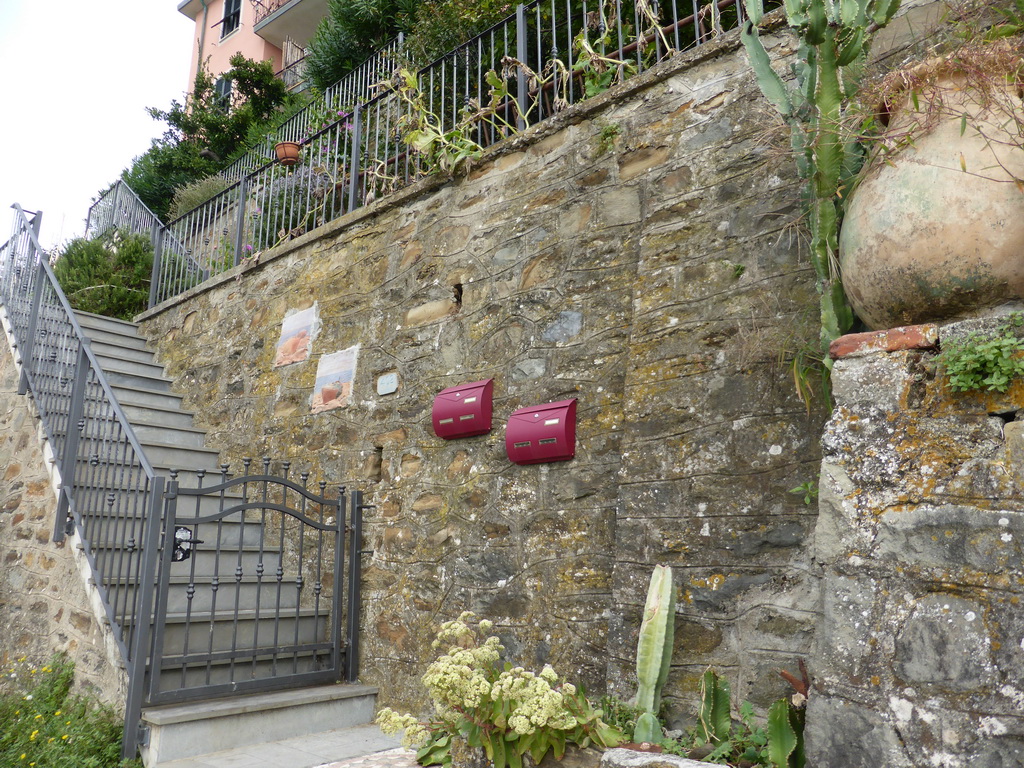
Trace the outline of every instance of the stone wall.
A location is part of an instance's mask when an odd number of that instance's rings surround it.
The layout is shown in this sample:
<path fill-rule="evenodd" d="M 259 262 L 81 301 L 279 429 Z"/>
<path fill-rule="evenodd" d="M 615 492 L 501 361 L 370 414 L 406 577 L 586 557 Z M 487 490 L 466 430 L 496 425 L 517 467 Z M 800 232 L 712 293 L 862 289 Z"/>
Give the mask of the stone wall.
<path fill-rule="evenodd" d="M 144 316 L 142 328 L 226 462 L 265 453 L 333 483 L 353 482 L 369 494 L 364 590 L 362 679 L 382 686 L 383 703 L 420 708 L 424 700 L 418 682 L 432 653 L 429 642 L 439 622 L 469 608 L 495 621 L 512 658 L 530 666 L 548 662 L 592 691 L 631 695 L 639 610 L 653 563 L 674 564 L 681 601 L 669 700 L 683 713 L 694 708 L 696 677 L 710 663 L 731 677 L 738 694 L 764 704 L 784 690 L 775 670 L 810 652 L 816 600 L 806 543 L 816 511 L 789 489 L 816 478 L 822 407 L 797 398 L 789 365 L 796 353 L 814 345 L 817 331 L 812 271 L 799 253 L 797 185 L 785 153 L 772 148 L 777 122 L 767 114 L 734 34 L 579 106 L 488 153 L 471 172 L 450 182 L 428 180 L 281 247 Z M 504 455 L 504 421 L 515 408 L 571 397 L 579 398 L 576 458 L 556 465 L 513 466 Z M 489 435 L 447 442 L 434 436 L 430 420 L 432 397 L 446 386 L 493 377 L 495 428 Z M 351 405 L 311 416 L 310 401 L 319 356 L 360 345 Z M 322 325 L 309 361 L 273 369 L 275 347 L 285 313 L 316 303 Z M 376 383 L 385 374 L 398 374 L 397 392 L 378 396 Z M 785 55 L 792 44 L 770 38 L 774 52 Z"/>
<path fill-rule="evenodd" d="M 56 653 L 65 652 L 76 664 L 76 684 L 78 688 L 116 707 L 123 707 L 125 685 L 114 648 L 89 599 L 74 536 L 59 545 L 51 542 L 57 500 L 41 445 L 39 423 L 27 397 L 16 394 L 19 374 L 6 339 L 0 337 L 0 659 L 5 663 L 24 657 L 30 663 L 42 665 Z"/>
<path fill-rule="evenodd" d="M 841 339 L 833 375 L 837 407 L 825 430 L 815 556 L 823 570 L 823 608 L 813 666 L 818 689 L 810 699 L 808 740 L 813 765 L 841 765 L 848 768 L 923 766 L 1005 768 L 1024 764 L 1024 560 L 1024 421 L 1024 382 L 1017 381 L 1005 395 L 950 392 L 935 365 L 935 345 L 958 334 L 997 327 L 999 321 L 972 321 L 940 327 L 924 326 Z"/>

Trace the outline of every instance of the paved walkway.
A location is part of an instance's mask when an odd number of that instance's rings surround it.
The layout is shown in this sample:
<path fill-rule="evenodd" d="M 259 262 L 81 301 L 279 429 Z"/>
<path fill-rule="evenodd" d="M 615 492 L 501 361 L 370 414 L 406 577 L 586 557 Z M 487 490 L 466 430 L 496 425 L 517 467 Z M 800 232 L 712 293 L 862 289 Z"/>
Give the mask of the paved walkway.
<path fill-rule="evenodd" d="M 383 735 L 375 725 L 365 725 L 322 733 L 207 754 L 200 757 L 177 760 L 161 764 L 160 768 L 415 768 L 416 764 L 413 752 L 397 747 L 397 739 Z"/>
<path fill-rule="evenodd" d="M 378 752 L 361 757 L 357 757 L 328 764 L 319 768 L 413 768 L 417 765 L 414 752 L 400 747 L 389 750 Z"/>

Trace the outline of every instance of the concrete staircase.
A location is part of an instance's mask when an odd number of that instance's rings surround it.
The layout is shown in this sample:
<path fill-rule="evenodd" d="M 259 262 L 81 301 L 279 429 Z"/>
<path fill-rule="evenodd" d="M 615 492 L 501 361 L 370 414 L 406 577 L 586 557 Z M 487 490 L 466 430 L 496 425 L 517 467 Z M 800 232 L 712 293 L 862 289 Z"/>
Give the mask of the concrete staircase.
<path fill-rule="evenodd" d="M 322 686 L 149 708 L 143 711 L 143 723 L 149 730 L 148 744 L 142 749 L 146 768 L 222 765 L 229 758 L 211 756 L 232 749 L 259 750 L 262 743 L 278 745 L 277 768 L 304 768 L 324 762 L 304 748 L 287 757 L 279 743 L 290 738 L 328 734 L 339 746 L 338 759 L 394 746 L 392 741 L 367 731 L 366 723 L 372 721 L 376 689 L 357 685 Z M 157 474 L 168 476 L 175 469 L 183 486 L 195 485 L 198 470 L 207 470 L 204 486 L 219 482 L 218 452 L 205 447 L 205 432 L 194 426 L 192 414 L 182 408 L 182 397 L 174 392 L 134 324 L 85 313 L 75 314 L 118 400 Z M 237 562 L 250 574 L 258 557 L 270 573 L 276 568 L 281 556 L 262 542 L 257 522 L 220 523 L 216 532 L 203 533 L 190 561 L 173 565 L 165 637 L 165 653 L 180 653 L 185 623 L 204 626 L 203 644 L 217 654 L 260 631 L 266 637 L 266 615 L 256 613 L 257 590 L 263 590 L 264 606 L 273 585 L 251 583 L 247 576 L 238 587 L 238 611 L 232 601 L 228 611 L 213 608 L 201 587 L 189 606 L 188 583 L 209 583 L 218 579 L 214 564 L 220 545 L 242 543 Z M 182 681 L 231 682 L 237 670 L 229 661 L 214 660 L 197 669 L 162 674 L 161 689 L 173 688 Z M 324 638 L 326 609 L 299 608 L 294 602 L 288 634 L 298 633 L 312 641 Z M 108 527 L 119 532 L 118 538 L 92 543 L 96 558 L 113 562 L 132 530 L 132 521 L 119 518 Z M 113 605 L 128 604 L 136 585 L 130 579 L 103 578 Z M 314 657 L 295 661 L 303 670 L 314 669 L 318 660 Z M 229 764 L 247 767 L 246 759 L 235 755 Z M 258 660 L 251 667 L 256 675 L 269 661 Z"/>

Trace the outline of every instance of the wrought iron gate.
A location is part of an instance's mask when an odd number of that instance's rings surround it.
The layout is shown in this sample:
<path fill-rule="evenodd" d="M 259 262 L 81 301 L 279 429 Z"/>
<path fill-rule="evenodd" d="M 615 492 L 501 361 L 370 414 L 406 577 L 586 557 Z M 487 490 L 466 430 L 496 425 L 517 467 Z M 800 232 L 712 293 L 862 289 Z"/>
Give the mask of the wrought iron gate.
<path fill-rule="evenodd" d="M 185 488 L 172 476 L 165 489 L 162 540 L 149 582 L 157 584 L 147 702 L 152 705 L 243 692 L 252 692 L 356 679 L 361 493 L 340 491 L 336 497 L 328 499 L 323 482 L 316 494 L 307 487 L 308 473 L 299 482 L 268 474 L 269 460 L 264 460 L 263 472 L 230 479 L 225 471 L 215 484 L 193 488 Z M 346 544 L 349 551 L 347 574 L 345 559 Z M 346 526 L 346 505 L 351 517 Z"/>

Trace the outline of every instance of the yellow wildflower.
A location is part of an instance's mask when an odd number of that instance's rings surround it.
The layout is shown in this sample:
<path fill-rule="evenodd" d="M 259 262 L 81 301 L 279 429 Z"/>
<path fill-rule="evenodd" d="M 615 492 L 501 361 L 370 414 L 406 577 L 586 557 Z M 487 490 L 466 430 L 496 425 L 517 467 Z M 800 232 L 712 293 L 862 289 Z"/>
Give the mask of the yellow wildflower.
<path fill-rule="evenodd" d="M 31 734 L 30 736 L 30 740 L 35 740 L 39 732 L 38 730 L 34 730 Z"/>

